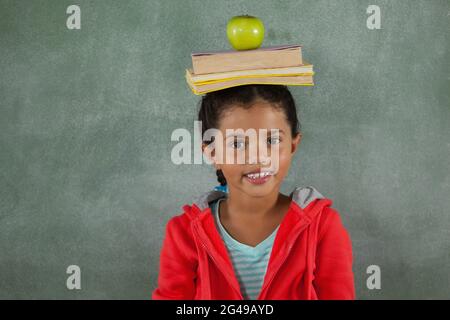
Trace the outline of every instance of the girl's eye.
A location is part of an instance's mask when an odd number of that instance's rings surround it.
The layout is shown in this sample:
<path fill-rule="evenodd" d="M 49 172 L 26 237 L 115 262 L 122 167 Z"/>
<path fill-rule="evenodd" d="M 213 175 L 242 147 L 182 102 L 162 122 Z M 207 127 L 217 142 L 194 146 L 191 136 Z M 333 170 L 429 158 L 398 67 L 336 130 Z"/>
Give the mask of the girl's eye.
<path fill-rule="evenodd" d="M 268 138 L 268 143 L 271 144 L 279 144 L 280 142 L 280 138 L 278 137 L 272 137 Z"/>
<path fill-rule="evenodd" d="M 245 147 L 245 142 L 241 141 L 236 141 L 238 140 L 234 141 L 231 143 L 231 147 L 237 149 L 241 149 Z"/>

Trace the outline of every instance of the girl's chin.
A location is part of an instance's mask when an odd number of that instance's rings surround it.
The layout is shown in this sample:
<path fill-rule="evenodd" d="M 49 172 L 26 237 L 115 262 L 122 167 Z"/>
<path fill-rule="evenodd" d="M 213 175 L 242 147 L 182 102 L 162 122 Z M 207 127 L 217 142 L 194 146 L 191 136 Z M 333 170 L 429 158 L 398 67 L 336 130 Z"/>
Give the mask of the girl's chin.
<path fill-rule="evenodd" d="M 236 189 L 239 190 L 248 196 L 252 197 L 263 198 L 269 195 L 273 192 L 276 187 L 275 179 L 272 177 L 270 180 L 263 184 L 257 185 L 251 184 L 250 182 L 246 181 L 244 176 L 241 182 L 236 185 Z"/>

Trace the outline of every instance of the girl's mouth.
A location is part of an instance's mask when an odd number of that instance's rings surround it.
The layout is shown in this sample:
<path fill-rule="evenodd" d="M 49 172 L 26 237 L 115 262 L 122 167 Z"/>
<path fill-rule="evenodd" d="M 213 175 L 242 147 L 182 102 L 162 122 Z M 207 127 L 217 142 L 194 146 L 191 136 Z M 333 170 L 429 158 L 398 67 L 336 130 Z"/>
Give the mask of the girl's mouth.
<path fill-rule="evenodd" d="M 252 184 L 256 185 L 260 185 L 265 183 L 272 177 L 273 173 L 271 172 L 256 172 L 258 173 L 253 173 L 245 174 L 244 176 L 246 180 Z"/>

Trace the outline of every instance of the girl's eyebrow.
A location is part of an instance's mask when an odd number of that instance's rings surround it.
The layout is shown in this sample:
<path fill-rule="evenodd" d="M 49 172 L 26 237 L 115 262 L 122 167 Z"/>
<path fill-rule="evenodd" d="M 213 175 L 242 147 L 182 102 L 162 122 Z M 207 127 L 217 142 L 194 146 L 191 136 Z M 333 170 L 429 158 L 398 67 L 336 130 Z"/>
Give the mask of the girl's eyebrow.
<path fill-rule="evenodd" d="M 226 138 L 231 137 L 235 137 L 233 136 L 241 137 L 246 135 L 231 133 L 227 135 L 226 134 Z M 281 134 L 284 134 L 284 131 L 281 129 L 271 129 L 274 130 L 279 130 L 277 131 Z M 270 129 L 268 130 L 267 131 L 268 136 L 272 135 L 271 134 L 271 130 Z"/>

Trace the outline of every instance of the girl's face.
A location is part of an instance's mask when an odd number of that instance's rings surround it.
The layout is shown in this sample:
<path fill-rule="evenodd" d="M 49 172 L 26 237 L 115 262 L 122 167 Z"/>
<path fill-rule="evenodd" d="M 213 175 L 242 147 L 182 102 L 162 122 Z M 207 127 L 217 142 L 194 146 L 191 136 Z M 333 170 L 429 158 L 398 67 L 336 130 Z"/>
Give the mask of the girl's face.
<path fill-rule="evenodd" d="M 283 110 L 275 108 L 265 101 L 259 100 L 251 104 L 253 105 L 248 110 L 238 106 L 234 106 L 223 113 L 219 122 L 219 129 L 222 135 L 222 152 L 223 156 L 222 161 L 213 160 L 216 169 L 221 169 L 226 179 L 230 190 L 236 189 L 250 196 L 257 197 L 263 197 L 273 192 L 278 192 L 281 184 L 288 172 L 292 158 L 301 139 L 301 133 L 295 137 L 291 137 L 291 129 Z M 259 171 L 269 171 L 269 175 L 259 178 L 247 174 Z M 256 140 L 242 134 L 252 128 L 256 134 Z M 219 154 L 215 150 L 210 154 L 214 157 Z M 226 154 L 231 154 L 231 160 L 226 158 Z M 278 129 L 278 133 L 271 131 L 271 129 Z M 265 152 L 261 154 L 261 148 L 265 148 Z M 248 144 L 253 143 L 254 148 Z M 266 137 L 262 134 L 266 131 Z"/>

